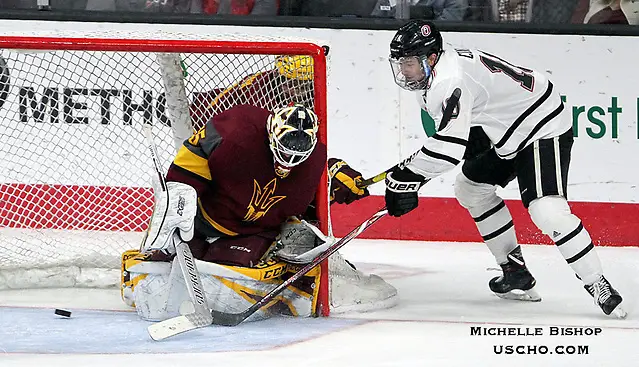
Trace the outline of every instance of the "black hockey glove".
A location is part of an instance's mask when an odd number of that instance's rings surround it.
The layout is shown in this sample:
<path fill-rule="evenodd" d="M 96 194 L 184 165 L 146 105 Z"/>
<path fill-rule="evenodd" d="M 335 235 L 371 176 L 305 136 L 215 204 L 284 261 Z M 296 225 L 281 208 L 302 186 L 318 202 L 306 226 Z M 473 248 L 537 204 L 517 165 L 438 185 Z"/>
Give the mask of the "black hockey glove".
<path fill-rule="evenodd" d="M 396 217 L 403 215 L 415 209 L 418 205 L 418 191 L 423 184 L 428 181 L 422 176 L 414 173 L 407 168 L 401 169 L 397 168 L 386 175 L 386 185 L 385 200 L 389 215 Z"/>

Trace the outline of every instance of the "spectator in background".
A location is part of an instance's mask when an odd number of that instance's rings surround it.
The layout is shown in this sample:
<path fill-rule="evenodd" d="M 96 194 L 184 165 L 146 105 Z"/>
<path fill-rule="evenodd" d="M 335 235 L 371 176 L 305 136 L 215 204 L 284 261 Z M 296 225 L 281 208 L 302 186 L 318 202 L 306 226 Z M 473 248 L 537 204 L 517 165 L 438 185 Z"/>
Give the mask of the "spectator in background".
<path fill-rule="evenodd" d="M 280 15 L 299 16 L 334 17 L 369 17 L 377 1 L 378 0 L 290 0 L 280 0 Z"/>
<path fill-rule="evenodd" d="M 639 0 L 590 0 L 588 11 L 584 18 L 583 22 L 591 24 L 628 24 L 635 25 L 639 24 Z"/>
<path fill-rule="evenodd" d="M 410 7 L 410 18 L 413 19 L 419 18 L 420 19 L 444 21 L 463 21 L 468 7 L 468 0 L 378 0 L 371 14 L 374 17 L 388 17 L 392 18 L 396 17 L 397 6 L 399 1 L 406 1 Z"/>
<path fill-rule="evenodd" d="M 570 23 L 578 4 L 579 0 L 488 0 L 482 1 L 487 8 L 481 15 L 480 11 L 482 0 L 473 0 L 473 12 L 466 16 L 476 17 L 471 20 L 476 20 L 477 17 L 483 15 L 481 20 L 497 22 L 521 22 L 542 23 L 565 24 Z"/>
<path fill-rule="evenodd" d="M 278 14 L 278 0 L 201 0 L 203 12 L 207 14 L 221 14 L 244 15 L 267 15 L 274 16 Z"/>
<path fill-rule="evenodd" d="M 533 2 L 532 0 L 493 0 L 493 18 L 500 22 L 530 22 L 532 18 Z"/>
<path fill-rule="evenodd" d="M 134 11 L 157 12 L 184 13 L 225 14 L 238 15 L 268 15 L 275 16 L 278 12 L 278 0 L 87 0 L 86 10 L 103 11 Z"/>
<path fill-rule="evenodd" d="M 196 1 L 190 0 L 86 0 L 86 10 L 97 11 L 134 11 L 157 12 L 182 13 L 194 13 L 201 12 L 201 4 L 196 4 Z"/>
<path fill-rule="evenodd" d="M 86 0 L 48 0 L 49 9 L 54 10 L 84 10 L 86 5 Z M 39 9 L 37 0 L 0 0 L 0 8 L 9 9 Z"/>
<path fill-rule="evenodd" d="M 539 0 L 534 1 L 532 13 L 532 23 L 569 24 L 577 7 L 579 0 Z"/>

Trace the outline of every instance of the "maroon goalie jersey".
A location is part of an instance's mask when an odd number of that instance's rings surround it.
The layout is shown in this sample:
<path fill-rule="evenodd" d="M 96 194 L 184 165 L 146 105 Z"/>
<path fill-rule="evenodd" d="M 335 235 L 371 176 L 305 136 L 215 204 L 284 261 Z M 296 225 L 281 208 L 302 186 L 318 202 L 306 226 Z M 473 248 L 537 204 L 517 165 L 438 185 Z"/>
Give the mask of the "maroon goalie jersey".
<path fill-rule="evenodd" d="M 326 162 L 326 146 L 319 141 L 314 151 L 306 161 L 294 167 L 286 178 L 281 178 L 275 174 L 273 158 L 269 145 L 266 123 L 270 112 L 264 109 L 248 105 L 239 105 L 215 116 L 198 132 L 184 142 L 167 174 L 167 181 L 179 181 L 193 186 L 198 194 L 198 217 L 196 221 L 196 230 L 211 228 L 220 233 L 230 236 L 255 234 L 273 231 L 279 232 L 279 227 L 289 216 L 302 214 L 313 200 Z M 203 223 L 205 228 L 198 228 L 198 223 Z"/>

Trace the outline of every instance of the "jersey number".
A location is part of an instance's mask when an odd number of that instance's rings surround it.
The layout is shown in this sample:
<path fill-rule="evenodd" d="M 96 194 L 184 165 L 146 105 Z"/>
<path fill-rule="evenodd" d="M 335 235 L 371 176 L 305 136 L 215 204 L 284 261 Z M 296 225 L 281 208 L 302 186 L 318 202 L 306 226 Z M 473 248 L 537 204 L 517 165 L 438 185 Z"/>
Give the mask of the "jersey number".
<path fill-rule="evenodd" d="M 525 89 L 532 92 L 534 85 L 534 78 L 532 74 L 532 70 L 527 69 L 515 66 L 494 56 L 488 57 L 481 54 L 479 57 L 482 63 L 493 73 L 502 72 L 517 82 Z"/>

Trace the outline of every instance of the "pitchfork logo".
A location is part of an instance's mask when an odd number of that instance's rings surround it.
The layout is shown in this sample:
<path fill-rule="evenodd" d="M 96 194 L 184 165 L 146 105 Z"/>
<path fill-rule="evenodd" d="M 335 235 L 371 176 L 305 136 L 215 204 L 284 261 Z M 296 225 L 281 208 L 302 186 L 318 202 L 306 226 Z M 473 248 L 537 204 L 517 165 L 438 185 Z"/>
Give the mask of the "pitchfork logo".
<path fill-rule="evenodd" d="M 7 99 L 10 87 L 10 75 L 8 66 L 4 58 L 0 55 L 0 109 L 4 105 Z"/>
<path fill-rule="evenodd" d="M 285 198 L 287 196 L 275 196 L 273 195 L 276 189 L 277 181 L 275 177 L 262 188 L 256 180 L 254 180 L 254 191 L 250 202 L 247 208 L 248 210 L 243 220 L 249 222 L 253 222 L 265 216 L 268 211 L 277 203 Z"/>

